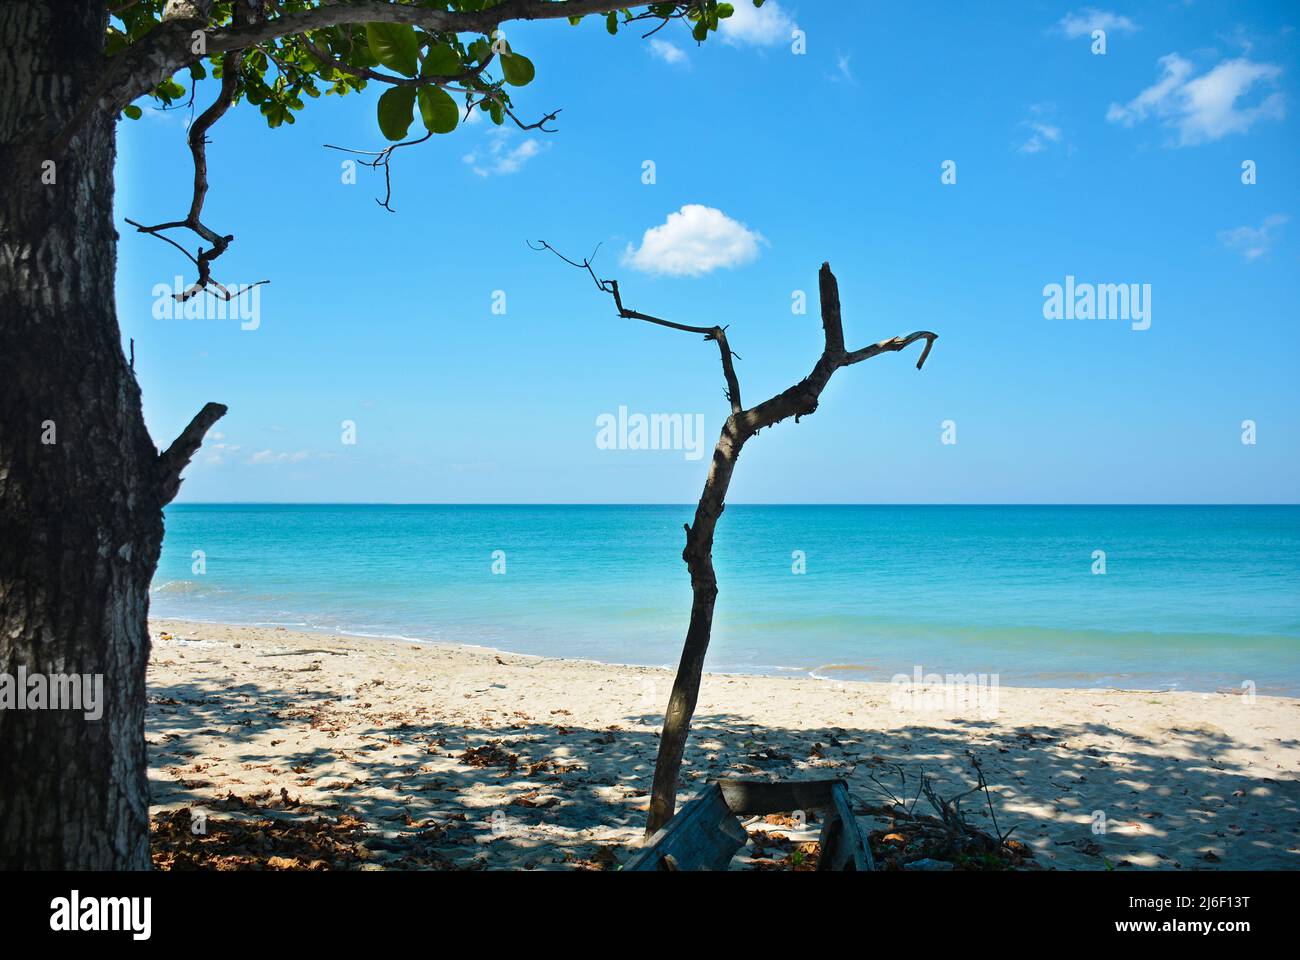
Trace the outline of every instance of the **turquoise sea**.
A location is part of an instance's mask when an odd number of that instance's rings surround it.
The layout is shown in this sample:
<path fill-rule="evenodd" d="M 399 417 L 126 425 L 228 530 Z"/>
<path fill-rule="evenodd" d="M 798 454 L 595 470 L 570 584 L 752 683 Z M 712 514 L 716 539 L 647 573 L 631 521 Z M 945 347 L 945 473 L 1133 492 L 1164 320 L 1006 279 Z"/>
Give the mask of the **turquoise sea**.
<path fill-rule="evenodd" d="M 1002 684 L 1215 690 L 1254 683 L 1259 694 L 1300 695 L 1300 506 L 733 506 L 720 521 L 714 559 L 721 584 L 708 669 L 723 672 L 802 673 L 835 679 L 888 679 L 899 673 L 997 673 Z M 488 646 L 510 651 L 620 663 L 675 665 L 689 612 L 690 590 L 680 554 L 690 506 L 173 505 L 167 509 L 165 544 L 152 595 L 152 615 Z M 1093 573 L 1097 550 L 1105 551 L 1105 574 Z"/>

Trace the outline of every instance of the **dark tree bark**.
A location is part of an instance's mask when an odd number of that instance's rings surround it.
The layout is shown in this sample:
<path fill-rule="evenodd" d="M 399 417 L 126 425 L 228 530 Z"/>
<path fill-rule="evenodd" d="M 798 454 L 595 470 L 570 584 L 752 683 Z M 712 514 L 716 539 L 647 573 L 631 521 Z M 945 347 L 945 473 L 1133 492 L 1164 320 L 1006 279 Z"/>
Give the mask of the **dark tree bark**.
<path fill-rule="evenodd" d="M 486 9 L 451 10 L 384 2 L 328 3 L 267 18 L 276 4 L 235 4 L 232 23 L 213 24 L 208 0 L 170 3 L 161 23 L 111 58 L 104 58 L 108 4 L 79 0 L 0 0 L 0 348 L 0 673 L 102 675 L 106 707 L 97 722 L 76 711 L 0 709 L 0 868 L 144 868 L 148 866 L 146 753 L 143 738 L 148 592 L 163 538 L 162 508 L 176 495 L 181 472 L 225 407 L 208 403 L 166 452 L 158 455 L 143 423 L 138 385 L 122 350 L 114 303 L 116 235 L 112 219 L 115 122 L 123 108 L 187 65 L 282 37 L 332 26 L 375 22 L 415 24 L 429 31 L 491 33 L 504 22 L 569 18 L 622 9 L 614 0 L 509 0 Z M 141 228 L 147 234 L 187 226 L 212 246 L 194 260 L 205 280 L 205 266 L 232 238 L 209 231 L 198 219 L 206 184 L 202 134 L 231 104 L 229 82 L 194 128 L 195 192 L 189 215 L 181 222 Z M 645 10 L 630 19 L 684 19 L 693 8 L 679 2 L 668 13 Z"/>
<path fill-rule="evenodd" d="M 68 0 L 10 0 L 0 6 L 0 166 L 6 181 L 0 196 L 0 673 L 102 675 L 104 707 L 97 721 L 76 710 L 0 710 L 0 869 L 143 869 L 149 867 L 147 762 L 143 732 L 149 591 L 163 536 L 162 508 L 175 494 L 180 472 L 224 407 L 209 405 L 161 458 L 144 426 L 139 388 L 122 349 L 113 296 L 117 237 L 112 220 L 115 115 L 84 108 L 104 61 L 104 5 Z M 80 112 L 82 118 L 66 145 L 59 136 Z"/>

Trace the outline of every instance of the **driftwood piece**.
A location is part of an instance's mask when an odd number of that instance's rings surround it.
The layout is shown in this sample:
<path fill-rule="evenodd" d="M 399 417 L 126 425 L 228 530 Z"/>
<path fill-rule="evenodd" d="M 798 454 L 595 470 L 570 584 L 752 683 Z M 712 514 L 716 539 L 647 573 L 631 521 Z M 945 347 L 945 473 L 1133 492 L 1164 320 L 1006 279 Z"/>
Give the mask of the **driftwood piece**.
<path fill-rule="evenodd" d="M 832 805 L 832 788 L 841 781 L 834 779 L 778 782 L 723 779 L 718 783 L 732 813 L 741 816 L 763 815 L 813 809 L 829 809 Z"/>
<path fill-rule="evenodd" d="M 701 795 L 685 805 L 677 815 L 648 841 L 647 846 L 622 868 L 624 872 L 638 872 L 668 870 L 726 870 L 733 856 L 748 841 L 748 835 L 732 813 L 718 784 L 711 784 Z"/>
<path fill-rule="evenodd" d="M 818 871 L 875 871 L 875 865 L 869 846 L 862 835 L 852 811 L 846 785 L 837 779 L 831 789 L 831 806 L 827 813 L 820 838 L 821 854 L 818 863 Z"/>
<path fill-rule="evenodd" d="M 647 841 L 647 845 L 622 869 L 628 871 L 686 870 L 725 870 L 735 854 L 749 839 L 737 818 L 815 809 L 823 811 L 819 870 L 870 871 L 876 867 L 851 810 L 847 788 L 841 779 L 824 780 L 777 782 L 734 780 L 722 780 L 710 785 L 703 794 L 684 806 L 667 824 Z"/>

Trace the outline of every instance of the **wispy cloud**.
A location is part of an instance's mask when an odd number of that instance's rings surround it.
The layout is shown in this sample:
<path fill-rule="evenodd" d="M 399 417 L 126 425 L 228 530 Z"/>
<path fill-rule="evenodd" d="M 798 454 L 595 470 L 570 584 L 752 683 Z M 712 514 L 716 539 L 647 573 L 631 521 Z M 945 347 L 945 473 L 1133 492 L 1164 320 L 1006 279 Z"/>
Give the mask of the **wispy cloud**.
<path fill-rule="evenodd" d="M 489 133 L 487 142 L 464 156 L 463 160 L 478 176 L 508 175 L 518 172 L 531 159 L 543 150 L 542 142 L 530 137 L 513 144 L 516 133 L 503 128 L 495 128 Z"/>
<path fill-rule="evenodd" d="M 1019 127 L 1025 137 L 1016 144 L 1016 149 L 1022 153 L 1032 155 L 1043 151 L 1053 144 L 1060 144 L 1063 140 L 1063 132 L 1061 127 L 1049 119 L 1056 109 L 1053 104 L 1034 104 L 1029 109 L 1030 117 L 1020 122 Z"/>
<path fill-rule="evenodd" d="M 1061 131 L 1059 127 L 1032 121 L 1025 121 L 1022 125 L 1030 130 L 1029 136 L 1017 148 L 1020 153 L 1035 154 L 1045 149 L 1049 143 L 1056 143 L 1061 141 Z"/>
<path fill-rule="evenodd" d="M 734 11 L 731 17 L 720 21 L 719 32 L 724 42 L 733 45 L 770 46 L 791 41 L 792 32 L 798 27 L 795 20 L 783 10 L 777 0 L 769 0 L 761 7 L 755 7 L 747 0 L 734 4 Z"/>
<path fill-rule="evenodd" d="M 218 432 L 209 435 L 208 441 L 203 444 L 206 463 L 218 466 L 224 464 L 229 457 L 234 455 L 241 449 L 241 445 L 225 443 L 225 434 Z"/>
<path fill-rule="evenodd" d="M 1254 261 L 1267 254 L 1276 238 L 1276 230 L 1288 221 L 1289 217 L 1283 214 L 1274 214 L 1267 217 L 1259 227 L 1243 226 L 1218 232 L 1218 238 L 1226 247 L 1238 252 L 1248 261 Z"/>
<path fill-rule="evenodd" d="M 834 73 L 829 75 L 829 79 L 833 81 L 851 83 L 855 82 L 851 67 L 851 55 L 837 53 L 836 60 L 836 68 Z"/>
<path fill-rule="evenodd" d="M 731 268 L 751 262 L 758 258 L 764 237 L 716 209 L 692 203 L 669 215 L 664 224 L 646 230 L 639 247 L 629 244 L 622 258 L 624 264 L 648 273 L 678 276 L 700 276 L 721 268 Z"/>
<path fill-rule="evenodd" d="M 1177 133 L 1176 145 L 1183 146 L 1218 140 L 1230 134 L 1245 132 L 1260 119 L 1281 119 L 1285 114 L 1285 101 L 1282 92 L 1262 93 L 1265 89 L 1276 86 L 1282 68 L 1272 64 L 1259 63 L 1243 58 L 1222 61 L 1207 72 L 1195 77 L 1194 65 L 1175 52 L 1159 59 L 1161 74 L 1158 80 L 1125 104 L 1111 103 L 1107 115 L 1108 121 L 1132 127 L 1153 116 Z M 1261 88 L 1261 96 L 1252 103 L 1245 102 L 1256 86 Z"/>
<path fill-rule="evenodd" d="M 670 65 L 682 65 L 688 63 L 687 55 L 681 48 L 669 41 L 655 37 L 651 37 L 648 43 L 648 47 L 652 55 Z"/>
<path fill-rule="evenodd" d="M 302 450 L 291 452 L 264 449 L 254 453 L 246 462 L 251 465 L 298 463 L 307 459 L 311 456 L 310 451 Z"/>
<path fill-rule="evenodd" d="M 1117 32 L 1133 32 L 1139 29 L 1137 24 L 1127 16 L 1090 7 L 1088 7 L 1064 16 L 1054 27 L 1054 31 L 1072 39 L 1084 36 L 1090 36 L 1094 30 L 1100 29 L 1108 33 Z"/>

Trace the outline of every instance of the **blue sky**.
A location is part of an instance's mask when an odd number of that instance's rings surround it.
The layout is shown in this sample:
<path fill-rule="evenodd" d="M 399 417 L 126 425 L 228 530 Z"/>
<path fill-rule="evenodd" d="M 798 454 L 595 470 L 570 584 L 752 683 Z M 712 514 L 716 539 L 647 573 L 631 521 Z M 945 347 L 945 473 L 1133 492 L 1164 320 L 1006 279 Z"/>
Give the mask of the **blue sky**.
<path fill-rule="evenodd" d="M 173 220 L 188 207 L 190 172 L 183 111 L 120 124 L 116 214 L 122 236 L 117 295 L 123 338 L 133 338 L 150 430 L 165 445 L 208 399 L 231 408 L 186 475 L 182 501 L 694 502 L 706 467 L 679 450 L 601 450 L 595 421 L 604 413 L 702 413 L 709 448 L 727 411 L 715 349 L 693 337 L 622 319 L 582 275 L 524 243 L 540 237 L 579 257 L 601 243 L 598 272 L 619 279 L 628 306 L 689 324 L 727 323 L 749 406 L 804 377 L 821 349 L 815 274 L 826 259 L 838 274 L 850 347 L 925 327 L 941 334 L 924 372 L 914 370 L 915 354 L 886 355 L 838 372 L 815 416 L 762 433 L 747 446 L 732 487 L 732 502 L 1295 502 L 1300 496 L 1297 354 L 1299 10 L 1291 3 L 1153 3 L 1093 8 L 1047 3 L 770 2 L 700 48 L 680 29 L 609 37 L 599 21 L 514 26 L 508 40 L 537 64 L 537 80 L 515 96 L 521 117 L 561 108 L 557 134 L 500 133 L 481 121 L 397 154 L 392 215 L 376 205 L 383 176 L 363 168 L 345 185 L 336 145 L 379 147 L 374 86 L 357 97 L 311 100 L 295 125 L 268 131 L 256 110 L 242 104 L 211 131 L 208 224 L 237 237 L 215 274 L 231 285 L 263 280 L 255 331 L 233 319 L 157 319 L 153 290 L 190 266 L 176 251 L 120 222 Z M 1043 288 L 1070 275 L 1080 282 L 1150 284 L 1151 328 L 1134 331 L 1126 320 L 1045 320 Z M 1106 29 L 1106 54 L 1092 54 L 1090 30 Z M 791 312 L 796 290 L 808 292 L 808 314 Z M 1257 423 L 1257 443 L 1241 443 L 1245 419 Z M 940 182 L 945 160 L 956 162 L 957 183 Z M 1242 184 L 1244 160 L 1255 161 L 1258 182 Z M 956 444 L 941 443 L 943 421 L 956 423 Z M 806 36 L 806 54 L 791 52 L 793 29 Z M 356 444 L 342 443 L 343 421 L 356 423 Z M 655 183 L 642 183 L 644 161 L 655 162 Z M 199 86 L 200 105 L 216 94 L 210 80 Z"/>

